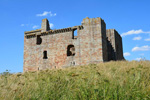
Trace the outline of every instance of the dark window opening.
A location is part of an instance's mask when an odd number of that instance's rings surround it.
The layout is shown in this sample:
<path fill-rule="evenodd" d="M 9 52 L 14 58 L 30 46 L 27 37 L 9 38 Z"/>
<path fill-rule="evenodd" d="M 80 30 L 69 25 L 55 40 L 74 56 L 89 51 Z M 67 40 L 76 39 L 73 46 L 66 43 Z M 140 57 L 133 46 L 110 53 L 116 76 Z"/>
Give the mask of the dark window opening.
<path fill-rule="evenodd" d="M 77 29 L 73 29 L 72 34 L 72 39 L 73 39 L 77 38 L 78 34 L 77 33 Z"/>
<path fill-rule="evenodd" d="M 74 45 L 68 45 L 67 50 L 67 56 L 74 56 L 75 54 L 75 49 Z"/>
<path fill-rule="evenodd" d="M 36 44 L 39 45 L 42 43 L 42 38 L 40 36 L 42 35 L 37 35 L 37 40 Z"/>
<path fill-rule="evenodd" d="M 73 62 L 73 65 L 75 65 L 75 62 Z"/>
<path fill-rule="evenodd" d="M 71 67 L 73 65 L 74 67 L 75 63 L 74 61 L 72 62 L 71 63 Z"/>
<path fill-rule="evenodd" d="M 44 51 L 43 54 L 43 59 L 47 59 L 48 58 L 47 55 L 47 51 Z"/>

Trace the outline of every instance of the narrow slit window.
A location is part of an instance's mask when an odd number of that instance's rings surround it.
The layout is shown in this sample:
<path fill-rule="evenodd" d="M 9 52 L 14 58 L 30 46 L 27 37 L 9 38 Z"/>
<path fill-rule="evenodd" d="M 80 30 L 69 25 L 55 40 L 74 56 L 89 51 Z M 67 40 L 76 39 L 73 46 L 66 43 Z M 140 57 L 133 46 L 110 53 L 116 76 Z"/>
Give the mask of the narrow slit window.
<path fill-rule="evenodd" d="M 43 54 L 43 59 L 47 59 L 48 58 L 47 55 L 47 51 L 44 51 Z"/>
<path fill-rule="evenodd" d="M 37 39 L 36 44 L 39 45 L 42 43 L 42 39 L 40 35 L 37 35 Z"/>

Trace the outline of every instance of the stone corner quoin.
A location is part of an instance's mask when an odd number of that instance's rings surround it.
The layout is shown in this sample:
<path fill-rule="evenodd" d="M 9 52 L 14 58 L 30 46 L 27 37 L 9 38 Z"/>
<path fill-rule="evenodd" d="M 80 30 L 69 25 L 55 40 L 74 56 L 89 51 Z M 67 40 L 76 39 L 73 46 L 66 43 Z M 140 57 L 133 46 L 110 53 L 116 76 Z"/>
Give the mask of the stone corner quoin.
<path fill-rule="evenodd" d="M 95 18 L 91 18 L 85 17 L 81 23 L 81 25 L 77 26 L 60 29 L 52 30 L 50 27 L 49 22 L 46 18 L 42 20 L 41 29 L 34 30 L 32 31 L 28 31 L 24 32 L 24 64 L 23 68 L 24 72 L 29 71 L 34 71 L 48 69 L 58 68 L 62 68 L 66 67 L 73 66 L 85 65 L 93 63 L 98 63 L 113 60 L 124 60 L 123 54 L 122 39 L 118 32 L 114 29 L 110 29 L 106 30 L 106 25 L 104 21 L 104 20 L 99 17 Z"/>

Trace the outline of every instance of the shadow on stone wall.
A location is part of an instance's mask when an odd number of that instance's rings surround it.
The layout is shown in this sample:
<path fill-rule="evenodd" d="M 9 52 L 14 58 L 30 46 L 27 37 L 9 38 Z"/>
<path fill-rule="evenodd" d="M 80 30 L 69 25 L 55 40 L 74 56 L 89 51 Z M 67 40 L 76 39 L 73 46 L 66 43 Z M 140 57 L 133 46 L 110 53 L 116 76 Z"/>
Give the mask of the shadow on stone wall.
<path fill-rule="evenodd" d="M 107 39 L 107 47 L 108 57 L 108 61 L 113 60 L 117 61 L 116 60 L 116 53 L 110 41 Z"/>

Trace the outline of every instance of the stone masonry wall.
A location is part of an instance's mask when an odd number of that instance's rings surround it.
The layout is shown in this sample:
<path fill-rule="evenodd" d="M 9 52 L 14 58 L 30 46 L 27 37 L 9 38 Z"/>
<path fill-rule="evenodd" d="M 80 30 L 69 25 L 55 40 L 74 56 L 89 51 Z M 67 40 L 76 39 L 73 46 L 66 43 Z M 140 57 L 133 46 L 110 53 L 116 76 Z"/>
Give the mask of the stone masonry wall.
<path fill-rule="evenodd" d="M 119 60 L 124 60 L 123 53 L 122 40 L 122 38 L 116 30 L 115 31 L 115 38 L 116 52 L 116 59 Z"/>
<path fill-rule="evenodd" d="M 80 57 L 81 65 L 83 65 L 91 63 L 98 63 L 103 61 L 103 53 L 102 49 L 103 51 L 102 42 L 102 31 L 106 31 L 105 25 L 106 24 L 101 22 L 104 21 L 100 18 L 91 18 L 91 19 L 87 17 L 88 18 L 83 19 L 82 24 L 84 28 L 83 30 L 79 31 L 79 35 L 80 51 Z M 106 34 L 105 32 L 104 34 Z"/>
<path fill-rule="evenodd" d="M 64 32 L 60 34 L 47 35 L 41 36 L 42 42 L 40 45 L 37 45 L 36 42 L 36 36 L 35 38 L 25 39 L 25 47 L 24 54 L 25 52 L 24 60 L 25 58 L 24 65 L 24 70 L 38 70 L 50 68 L 61 68 L 59 67 L 69 65 L 70 61 L 71 60 L 67 58 L 67 46 L 70 44 L 74 44 L 72 37 L 72 31 L 68 31 L 70 32 Z M 43 59 L 43 52 L 46 51 L 47 51 L 47 59 Z"/>
<path fill-rule="evenodd" d="M 104 21 L 100 18 L 88 18 L 88 17 L 84 19 L 83 18 L 82 25 L 61 29 L 54 30 L 50 30 L 49 23 L 47 19 L 43 19 L 42 22 L 42 28 L 37 30 L 25 32 L 24 43 L 24 72 L 27 71 L 34 71 L 46 69 L 59 68 L 65 68 L 63 67 L 82 65 L 93 63 L 97 63 L 110 60 L 109 59 L 109 52 L 108 54 L 109 49 L 108 42 L 106 38 L 106 25 Z M 108 34 L 108 30 L 107 29 L 107 34 L 108 40 L 113 40 L 109 43 L 112 43 L 112 45 L 118 53 L 116 57 L 119 57 L 116 59 L 123 57 L 122 54 L 118 54 L 123 52 L 121 51 L 123 50 L 117 50 L 122 48 L 121 39 L 120 37 L 116 35 L 114 37 L 114 32 L 111 31 L 113 35 L 113 39 L 109 38 Z M 77 36 L 74 36 L 74 30 L 77 30 Z M 116 45 L 121 46 L 116 49 Z M 119 40 L 114 40 L 117 39 Z"/>

